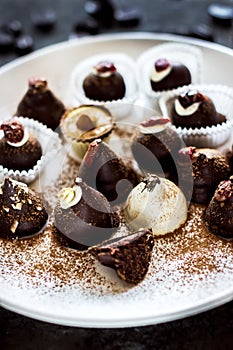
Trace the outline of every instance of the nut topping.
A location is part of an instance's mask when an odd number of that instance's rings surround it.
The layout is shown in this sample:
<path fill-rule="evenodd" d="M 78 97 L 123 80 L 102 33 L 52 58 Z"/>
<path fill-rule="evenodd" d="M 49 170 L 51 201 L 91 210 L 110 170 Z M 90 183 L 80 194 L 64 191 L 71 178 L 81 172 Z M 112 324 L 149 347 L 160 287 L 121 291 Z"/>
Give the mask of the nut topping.
<path fill-rule="evenodd" d="M 226 181 L 227 180 L 220 182 L 220 183 L 214 195 L 214 197 L 217 201 L 221 202 L 225 201 L 230 198 L 232 197 L 233 187 L 233 180 L 231 176 L 230 180 Z"/>
<path fill-rule="evenodd" d="M 58 197 L 60 200 L 60 204 L 63 209 L 68 209 L 68 208 L 73 206 L 79 202 L 82 196 L 82 190 L 80 186 L 74 186 L 73 188 L 69 187 L 63 189 L 59 192 Z"/>
<path fill-rule="evenodd" d="M 86 114 L 82 114 L 79 118 L 76 123 L 77 127 L 78 128 L 83 131 L 88 131 L 94 129 L 96 127 L 96 123 Z"/>

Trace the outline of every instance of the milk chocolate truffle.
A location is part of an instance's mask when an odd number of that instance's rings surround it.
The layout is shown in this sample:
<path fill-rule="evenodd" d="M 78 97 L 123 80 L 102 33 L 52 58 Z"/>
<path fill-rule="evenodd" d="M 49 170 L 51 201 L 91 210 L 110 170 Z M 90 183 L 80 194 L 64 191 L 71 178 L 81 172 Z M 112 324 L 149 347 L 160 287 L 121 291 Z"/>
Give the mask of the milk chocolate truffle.
<path fill-rule="evenodd" d="M 120 157 L 104 142 L 100 138 L 91 143 L 81 163 L 79 170 L 79 176 L 90 186 L 97 189 L 99 191 L 107 198 L 112 205 L 124 203 L 131 189 L 140 182 L 140 177 L 132 167 L 130 164 L 128 164 Z"/>
<path fill-rule="evenodd" d="M 212 199 L 211 200 L 206 210 L 204 217 L 205 223 L 208 229 L 214 234 L 218 236 L 221 236 L 225 238 L 233 238 L 233 177 L 231 176 L 229 180 L 225 180 L 220 183 L 217 188 Z"/>
<path fill-rule="evenodd" d="M 215 149 L 206 148 L 202 148 L 198 149 L 195 147 L 186 147 L 181 149 L 179 153 L 179 158 L 178 162 L 181 168 L 181 173 L 183 171 L 183 182 L 187 182 L 187 186 L 193 182 L 192 202 L 202 204 L 208 204 L 212 197 L 214 192 L 220 181 L 224 180 L 229 178 L 230 173 L 230 169 L 228 164 L 226 163 L 224 155 L 219 151 Z M 191 158 L 193 172 L 192 173 L 192 179 L 190 178 L 190 174 L 186 175 L 186 164 L 190 163 L 189 162 Z"/>
<path fill-rule="evenodd" d="M 141 282 L 146 277 L 151 259 L 153 246 L 154 246 L 154 239 L 150 230 L 146 229 L 140 229 L 125 237 L 117 238 L 108 241 L 101 245 L 93 247 L 89 249 L 90 253 L 103 265 L 111 268 L 115 270 L 119 278 L 130 284 L 135 285 Z"/>
<path fill-rule="evenodd" d="M 210 98 L 196 90 L 187 90 L 180 94 L 174 101 L 174 105 L 172 111 L 172 117 L 171 115 L 172 122 L 176 127 L 189 128 L 196 128 L 216 126 L 216 125 L 221 124 L 226 121 L 226 117 L 222 114 L 218 113 L 213 102 Z"/>
<path fill-rule="evenodd" d="M 171 62 L 164 58 L 159 58 L 154 64 L 153 69 L 151 73 L 150 80 L 151 86 L 153 91 L 159 91 L 168 90 L 176 88 L 180 86 L 187 85 L 191 83 L 191 75 L 189 70 L 184 64 L 177 62 Z"/>
<path fill-rule="evenodd" d="M 14 239 L 30 236 L 39 232 L 44 226 L 48 218 L 48 215 L 43 202 L 38 193 L 29 188 L 26 184 L 13 180 L 10 178 L 5 178 L 3 182 L 0 186 L 0 237 Z"/>
<path fill-rule="evenodd" d="M 125 96 L 126 88 L 124 80 L 121 74 L 117 70 L 116 66 L 112 62 L 106 61 L 100 61 L 97 65 L 93 67 L 93 71 L 87 75 L 83 82 L 83 87 L 86 97 L 92 100 L 103 101 L 111 101 L 121 99 Z"/>
<path fill-rule="evenodd" d="M 20 116 L 31 118 L 36 120 L 44 124 L 50 128 L 54 130 L 59 126 L 60 121 L 61 117 L 65 111 L 65 107 L 63 104 L 54 94 L 48 87 L 47 80 L 43 78 L 30 78 L 29 81 L 29 86 L 27 91 L 21 100 L 18 105 L 16 114 Z"/>
<path fill-rule="evenodd" d="M 157 117 L 151 117 L 151 118 L 141 123 L 138 129 L 134 133 L 131 147 L 133 155 L 139 165 L 145 170 L 152 173 L 160 174 L 162 170 L 165 174 L 165 176 L 174 180 L 177 178 L 177 174 L 175 160 L 178 151 L 183 145 L 182 141 L 180 137 L 171 125 L 170 120 L 165 118 Z"/>
<path fill-rule="evenodd" d="M 111 212 L 108 200 L 100 193 L 86 184 L 81 178 L 77 178 L 73 187 L 66 188 L 62 189 L 58 195 L 59 199 L 54 210 L 55 224 L 57 231 L 55 234 L 58 240 L 64 245 L 68 247 L 80 250 L 85 250 L 89 247 L 100 243 L 105 240 L 110 238 L 112 234 L 116 231 L 119 226 L 119 218 L 116 212 Z"/>
<path fill-rule="evenodd" d="M 32 169 L 37 162 L 42 156 L 42 149 L 40 144 L 37 138 L 25 128 L 19 121 L 14 120 L 0 124 L 0 130 L 3 130 L 4 136 L 0 140 L 0 165 L 6 168 L 19 171 Z"/>

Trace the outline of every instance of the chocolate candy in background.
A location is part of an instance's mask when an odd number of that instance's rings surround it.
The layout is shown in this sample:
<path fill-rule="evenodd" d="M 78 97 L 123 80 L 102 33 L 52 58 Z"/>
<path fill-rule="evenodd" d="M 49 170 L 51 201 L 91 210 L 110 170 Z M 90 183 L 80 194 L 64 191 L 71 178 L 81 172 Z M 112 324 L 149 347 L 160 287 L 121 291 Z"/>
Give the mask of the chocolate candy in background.
<path fill-rule="evenodd" d="M 91 16 L 100 22 L 104 27 L 109 28 L 111 27 L 113 23 L 114 13 L 114 7 L 111 1 L 109 0 L 87 0 L 85 3 L 84 8 L 87 14 Z"/>
<path fill-rule="evenodd" d="M 15 49 L 15 51 L 19 56 L 25 55 L 33 51 L 34 46 L 34 42 L 32 37 L 29 35 L 20 35 L 16 40 L 14 45 Z"/>
<path fill-rule="evenodd" d="M 53 29 L 57 21 L 57 17 L 56 12 L 52 9 L 43 9 L 45 10 L 35 11 L 31 14 L 31 19 L 33 24 L 38 30 L 42 31 L 47 32 Z"/>
<path fill-rule="evenodd" d="M 114 14 L 114 18 L 117 24 L 122 27 L 133 27 L 139 25 L 140 21 L 141 21 L 143 12 L 141 8 L 137 7 L 125 7 L 127 8 L 122 8 L 116 9 L 115 13 Z"/>
<path fill-rule="evenodd" d="M 208 13 L 215 23 L 224 26 L 230 26 L 232 25 L 233 13 L 233 6 L 227 5 L 228 4 L 217 3 L 213 3 L 209 5 L 208 9 Z"/>

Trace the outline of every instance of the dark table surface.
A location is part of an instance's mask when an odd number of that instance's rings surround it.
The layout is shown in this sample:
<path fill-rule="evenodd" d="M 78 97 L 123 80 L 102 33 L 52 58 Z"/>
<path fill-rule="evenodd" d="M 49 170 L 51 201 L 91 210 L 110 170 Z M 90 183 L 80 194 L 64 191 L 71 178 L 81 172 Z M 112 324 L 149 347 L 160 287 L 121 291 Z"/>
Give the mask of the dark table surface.
<path fill-rule="evenodd" d="M 222 306 L 206 312 L 180 320 L 156 325 L 119 329 L 90 329 L 62 326 L 31 319 L 7 310 L 0 308 L 0 349 L 36 349 L 113 349 L 164 349 L 232 349 L 233 339 L 233 301 Z M 233 33 L 231 24 L 214 22 L 208 14 L 208 6 L 213 2 L 201 0 L 136 0 L 118 1 L 111 1 L 117 9 L 127 6 L 137 6 L 141 9 L 142 17 L 139 23 L 135 26 L 122 27 L 116 21 L 108 28 L 100 24 L 98 28 L 99 34 L 104 33 L 132 31 L 165 32 L 193 36 L 198 34 L 201 38 L 207 32 L 207 39 L 232 48 L 233 44 Z M 42 0 L 38 1 L 28 0 L 0 0 L 0 26 L 14 19 L 21 21 L 23 28 L 23 33 L 31 36 L 34 42 L 34 51 L 50 44 L 67 40 L 74 35 L 74 26 L 87 18 L 84 8 L 85 0 Z M 54 10 L 57 16 L 56 25 L 49 31 L 43 32 L 34 26 L 31 17 L 32 13 L 49 8 Z M 0 66 L 18 57 L 18 55 L 13 48 L 7 52 L 0 54 Z M 217 1 L 221 4 L 225 3 L 233 6 L 233 1 Z"/>

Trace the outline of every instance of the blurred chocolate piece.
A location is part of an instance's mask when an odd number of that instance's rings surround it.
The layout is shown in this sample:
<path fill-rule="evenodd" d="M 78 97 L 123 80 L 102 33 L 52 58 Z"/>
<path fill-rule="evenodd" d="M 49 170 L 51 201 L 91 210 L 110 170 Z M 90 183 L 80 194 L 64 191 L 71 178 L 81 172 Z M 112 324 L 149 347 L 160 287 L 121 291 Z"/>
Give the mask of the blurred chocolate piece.
<path fill-rule="evenodd" d="M 209 5 L 208 9 L 208 13 L 216 24 L 217 24 L 225 26 L 230 26 L 232 25 L 233 13 L 233 7 L 229 5 L 220 3 L 213 3 Z"/>
<path fill-rule="evenodd" d="M 14 39 L 12 35 L 4 32 L 2 31 L 0 31 L 0 53 L 7 53 L 13 50 L 14 46 Z"/>
<path fill-rule="evenodd" d="M 84 7 L 87 14 L 91 16 L 100 22 L 104 27 L 108 27 L 108 28 L 112 26 L 114 17 L 114 7 L 111 1 L 109 0 L 87 0 L 85 3 Z"/>
<path fill-rule="evenodd" d="M 26 55 L 27 54 L 33 51 L 34 46 L 34 42 L 32 37 L 29 35 L 20 35 L 20 36 L 16 38 L 15 44 L 14 49 L 15 47 L 15 52 L 20 56 Z"/>
<path fill-rule="evenodd" d="M 100 29 L 99 23 L 93 18 L 86 18 L 84 19 L 79 21 L 74 24 L 72 32 L 75 34 L 79 34 L 84 33 L 92 35 L 95 35 L 99 33 Z"/>
<path fill-rule="evenodd" d="M 109 241 L 105 242 L 101 245 L 90 248 L 89 251 L 102 265 L 109 267 L 115 270 L 119 278 L 130 284 L 135 285 L 143 281 L 147 273 L 151 259 L 153 246 L 154 246 L 154 239 L 151 231 L 147 229 L 141 229 L 127 236 L 113 239 Z"/>
<path fill-rule="evenodd" d="M 203 23 L 204 24 L 198 24 L 192 27 L 192 28 L 190 31 L 190 36 L 200 39 L 205 40 L 212 42 L 214 42 L 214 31 L 212 27 L 208 25 Z"/>
<path fill-rule="evenodd" d="M 33 25 L 38 29 L 45 32 L 49 31 L 53 29 L 56 23 L 57 19 L 56 13 L 54 10 L 50 9 L 43 9 L 45 10 L 36 11 L 31 14 L 31 17 Z"/>
<path fill-rule="evenodd" d="M 117 24 L 123 27 L 133 27 L 139 25 L 140 22 L 142 17 L 142 9 L 137 7 L 127 7 L 129 8 L 116 9 L 114 16 L 115 20 Z"/>
<path fill-rule="evenodd" d="M 9 34 L 15 36 L 13 37 L 17 37 L 22 34 L 23 30 L 23 28 L 22 23 L 18 20 L 12 20 L 7 22 L 2 25 L 1 30 Z"/>

